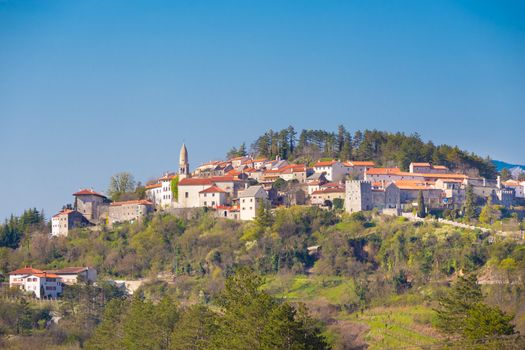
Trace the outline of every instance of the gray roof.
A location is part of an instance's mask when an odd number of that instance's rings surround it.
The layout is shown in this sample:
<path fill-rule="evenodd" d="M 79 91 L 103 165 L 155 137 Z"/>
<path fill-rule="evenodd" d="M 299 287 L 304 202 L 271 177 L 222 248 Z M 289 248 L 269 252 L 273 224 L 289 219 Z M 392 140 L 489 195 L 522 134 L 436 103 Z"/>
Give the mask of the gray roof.
<path fill-rule="evenodd" d="M 251 186 L 239 193 L 239 198 L 248 197 L 255 197 L 257 193 L 261 190 L 266 194 L 263 187 L 264 186 L 258 185 L 255 186 Z"/>

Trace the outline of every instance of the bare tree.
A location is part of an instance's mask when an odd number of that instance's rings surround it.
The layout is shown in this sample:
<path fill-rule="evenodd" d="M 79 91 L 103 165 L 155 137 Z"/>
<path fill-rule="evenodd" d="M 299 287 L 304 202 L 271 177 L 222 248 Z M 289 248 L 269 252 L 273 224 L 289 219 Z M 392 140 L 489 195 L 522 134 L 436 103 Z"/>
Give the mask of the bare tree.
<path fill-rule="evenodd" d="M 122 172 L 115 174 L 111 177 L 110 182 L 108 193 L 113 200 L 118 199 L 122 194 L 132 192 L 135 190 L 135 182 L 134 178 L 132 174 L 128 172 Z"/>

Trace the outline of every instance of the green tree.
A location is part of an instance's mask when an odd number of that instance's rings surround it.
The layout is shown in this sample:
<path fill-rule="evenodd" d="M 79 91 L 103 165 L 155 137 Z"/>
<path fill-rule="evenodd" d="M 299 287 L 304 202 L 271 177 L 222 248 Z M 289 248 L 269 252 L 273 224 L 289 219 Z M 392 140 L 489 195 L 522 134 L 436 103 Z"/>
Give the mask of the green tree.
<path fill-rule="evenodd" d="M 472 220 L 476 217 L 476 213 L 474 200 L 474 196 L 473 189 L 471 185 L 469 185 L 466 190 L 466 197 L 465 202 L 463 208 L 463 213 L 464 217 L 468 220 Z"/>
<path fill-rule="evenodd" d="M 489 196 L 485 205 L 482 209 L 480 214 L 479 217 L 480 222 L 484 223 L 485 224 L 492 224 L 498 219 L 499 215 L 499 210 L 498 210 L 493 206 L 492 201 L 492 196 Z"/>
<path fill-rule="evenodd" d="M 197 350 L 210 348 L 211 341 L 217 332 L 217 316 L 204 305 L 193 305 L 186 309 L 183 313 L 180 320 L 177 324 L 172 335 L 171 349 L 176 350 Z"/>
<path fill-rule="evenodd" d="M 219 327 L 211 348 L 218 349 L 300 349 L 326 349 L 327 345 L 319 329 L 311 327 L 311 323 L 307 321 L 307 317 L 303 314 L 298 314 L 297 310 L 286 303 L 280 303 L 261 289 L 264 280 L 250 269 L 241 269 L 228 279 L 219 300 L 219 304 L 222 308 L 221 316 L 218 321 Z"/>
<path fill-rule="evenodd" d="M 344 207 L 344 199 L 340 198 L 334 198 L 333 203 L 333 208 L 337 210 L 342 210 Z"/>
<path fill-rule="evenodd" d="M 464 329 L 464 333 L 467 338 L 473 340 L 479 340 L 486 339 L 493 342 L 493 339 L 499 336 L 516 334 L 515 333 L 514 325 L 511 324 L 513 317 L 506 314 L 498 308 L 481 303 L 475 303 L 468 311 Z"/>
<path fill-rule="evenodd" d="M 124 349 L 123 340 L 123 335 L 122 322 L 130 303 L 121 299 L 113 299 L 106 305 L 102 321 L 95 330 L 93 335 L 86 343 L 86 349 L 91 350 L 101 350 L 112 349 L 119 350 Z"/>
<path fill-rule="evenodd" d="M 506 181 L 510 179 L 511 179 L 511 175 L 510 171 L 506 168 L 505 168 L 500 171 L 500 176 L 502 181 Z"/>
<path fill-rule="evenodd" d="M 172 178 L 170 183 L 171 187 L 172 197 L 175 201 L 178 201 L 179 193 L 178 191 L 179 177 L 177 174 L 176 176 Z"/>
<path fill-rule="evenodd" d="M 424 201 L 423 192 L 420 190 L 418 194 L 417 207 L 418 205 L 417 212 L 417 216 L 421 218 L 424 218 L 426 215 L 426 209 Z"/>
<path fill-rule="evenodd" d="M 126 193 L 134 192 L 135 188 L 135 182 L 134 178 L 132 174 L 128 172 L 121 172 L 114 175 L 110 178 L 110 182 L 109 186 L 108 191 L 109 196 L 114 200 L 119 200 L 120 196 Z"/>
<path fill-rule="evenodd" d="M 455 334 L 470 340 L 481 341 L 493 343 L 498 343 L 498 336 L 511 335 L 515 333 L 514 327 L 511 323 L 513 317 L 506 314 L 497 307 L 490 306 L 483 303 L 483 297 L 476 275 L 472 274 L 466 277 L 460 277 L 447 294 L 439 300 L 439 307 L 437 310 L 437 326 L 444 331 L 450 334 Z"/>

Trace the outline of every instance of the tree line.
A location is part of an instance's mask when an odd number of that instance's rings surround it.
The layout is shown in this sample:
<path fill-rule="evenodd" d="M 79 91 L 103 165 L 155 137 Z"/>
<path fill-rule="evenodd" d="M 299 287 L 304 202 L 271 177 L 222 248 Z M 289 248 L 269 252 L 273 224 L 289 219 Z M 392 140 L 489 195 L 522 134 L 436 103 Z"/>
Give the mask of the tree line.
<path fill-rule="evenodd" d="M 424 142 L 418 133 L 409 135 L 399 132 L 395 133 L 373 130 L 356 131 L 352 134 L 345 126 L 339 125 L 336 132 L 322 130 L 304 129 L 299 132 L 292 126 L 278 131 L 268 130 L 254 141 L 248 151 L 244 143 L 238 148 L 234 147 L 227 153 L 228 157 L 250 154 L 271 159 L 278 158 L 309 163 L 324 158 L 347 160 L 371 160 L 382 166 L 398 166 L 405 170 L 409 167 L 410 162 L 429 162 L 439 165 L 444 165 L 456 171 L 472 173 L 489 178 L 495 178 L 497 174 L 496 168 L 489 159 L 461 149 L 456 146 L 444 145 L 435 145 L 432 141 Z"/>

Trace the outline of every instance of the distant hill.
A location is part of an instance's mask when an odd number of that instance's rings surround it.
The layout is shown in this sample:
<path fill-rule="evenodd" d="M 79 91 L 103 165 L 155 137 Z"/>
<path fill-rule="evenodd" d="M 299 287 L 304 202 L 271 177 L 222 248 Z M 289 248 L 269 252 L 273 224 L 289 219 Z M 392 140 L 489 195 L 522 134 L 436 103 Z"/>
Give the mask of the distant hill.
<path fill-rule="evenodd" d="M 516 168 L 520 168 L 525 171 L 525 165 L 523 165 L 513 164 L 498 160 L 493 160 L 492 162 L 496 167 L 498 171 L 500 171 L 505 168 L 510 170 Z"/>
<path fill-rule="evenodd" d="M 498 171 L 500 171 L 504 169 L 508 169 L 513 179 L 518 179 L 521 174 L 525 173 L 525 165 L 512 164 L 501 161 L 496 160 L 492 160 L 493 163 L 496 167 Z"/>

